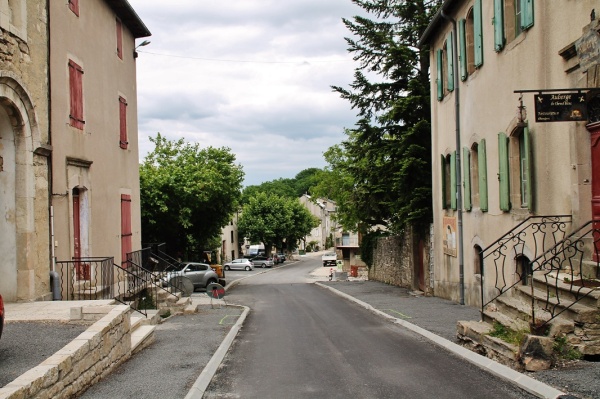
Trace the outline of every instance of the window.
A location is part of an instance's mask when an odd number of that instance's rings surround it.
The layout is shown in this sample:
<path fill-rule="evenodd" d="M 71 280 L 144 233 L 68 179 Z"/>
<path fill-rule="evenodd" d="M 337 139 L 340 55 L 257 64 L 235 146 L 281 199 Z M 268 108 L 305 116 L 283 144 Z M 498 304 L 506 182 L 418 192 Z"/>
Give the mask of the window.
<path fill-rule="evenodd" d="M 122 149 L 128 149 L 127 122 L 127 102 L 123 97 L 119 96 L 119 111 L 120 133 L 120 139 L 119 144 Z"/>
<path fill-rule="evenodd" d="M 442 175 L 442 205 L 443 209 L 457 209 L 456 186 L 456 152 L 454 152 L 446 156 L 442 155 L 441 159 Z"/>
<path fill-rule="evenodd" d="M 481 265 L 482 261 L 480 256 L 482 249 L 479 245 L 476 245 L 473 247 L 474 251 L 473 255 L 474 255 L 473 261 L 474 267 L 474 274 L 477 275 L 481 275 L 481 269 L 482 269 Z"/>
<path fill-rule="evenodd" d="M 458 44 L 460 72 L 462 81 L 466 80 L 468 76 L 468 67 L 467 46 L 466 31 L 466 19 L 462 19 L 458 21 L 459 46 Z"/>
<path fill-rule="evenodd" d="M 231 238 L 230 236 L 230 240 L 233 245 L 234 241 L 234 233 L 232 230 L 230 233 Z"/>
<path fill-rule="evenodd" d="M 123 43 L 122 26 L 122 24 L 121 20 L 117 18 L 116 21 L 116 36 L 117 56 L 121 59 L 123 59 L 123 51 L 122 47 Z"/>
<path fill-rule="evenodd" d="M 68 0 L 69 8 L 75 15 L 79 16 L 79 0 Z"/>
<path fill-rule="evenodd" d="M 121 263 L 123 267 L 126 267 L 127 259 L 127 254 L 132 252 L 132 237 L 131 214 L 131 195 L 122 194 L 121 197 L 121 252 L 122 254 Z"/>
<path fill-rule="evenodd" d="M 514 130 L 510 138 L 503 133 L 499 133 L 499 155 L 500 207 L 502 211 L 509 211 L 511 208 L 511 204 L 520 204 L 520 208 L 532 209 L 533 203 L 532 180 L 532 173 L 531 164 L 532 160 L 531 149 L 531 136 L 527 126 L 521 126 Z"/>
<path fill-rule="evenodd" d="M 83 69 L 77 64 L 70 59 L 68 63 L 69 71 L 70 99 L 70 125 L 78 129 L 83 130 L 84 123 L 83 114 L 83 90 L 82 85 Z"/>
<path fill-rule="evenodd" d="M 503 0 L 504 31 L 506 42 L 508 43 L 512 41 L 524 31 L 533 26 L 534 22 L 534 11 L 533 0 Z"/>
<path fill-rule="evenodd" d="M 498 176 L 499 182 L 500 209 L 503 211 L 510 211 L 510 193 L 509 170 L 508 145 L 508 139 L 505 133 L 501 132 L 498 135 L 499 172 Z"/>

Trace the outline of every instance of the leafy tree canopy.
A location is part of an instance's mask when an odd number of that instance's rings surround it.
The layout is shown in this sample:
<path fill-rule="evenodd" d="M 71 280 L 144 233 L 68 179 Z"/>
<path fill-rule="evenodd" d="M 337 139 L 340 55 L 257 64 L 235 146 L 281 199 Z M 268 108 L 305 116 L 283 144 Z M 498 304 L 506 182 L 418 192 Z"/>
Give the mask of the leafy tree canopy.
<path fill-rule="evenodd" d="M 166 242 L 168 251 L 184 257 L 198 256 L 201 250 L 212 250 L 211 244 L 216 236 L 220 236 L 222 227 L 228 223 L 234 212 L 238 210 L 240 194 L 244 175 L 241 165 L 235 163 L 235 155 L 227 148 L 200 148 L 198 144 L 185 143 L 183 139 L 169 141 L 159 133 L 151 139 L 155 146 L 154 150 L 147 155 L 140 167 L 141 212 L 142 220 L 142 238 L 145 243 L 158 242 Z"/>
<path fill-rule="evenodd" d="M 249 198 L 260 192 L 277 195 L 288 198 L 298 198 L 307 193 L 310 193 L 312 187 L 316 186 L 318 182 L 318 179 L 322 170 L 318 168 L 309 168 L 301 171 L 293 178 L 281 178 L 256 185 L 249 186 L 244 189 L 242 199 L 243 204 L 247 203 Z"/>
<path fill-rule="evenodd" d="M 254 243 L 264 243 L 267 255 L 273 246 L 282 250 L 286 242 L 288 251 L 294 248 L 298 239 L 310 233 L 311 229 L 318 225 L 318 220 L 312 216 L 308 210 L 295 198 L 288 198 L 274 194 L 260 192 L 248 198 L 238 222 L 238 231 L 241 237 L 245 237 Z"/>
<path fill-rule="evenodd" d="M 354 38 L 346 38 L 348 50 L 360 65 L 355 69 L 354 82 L 347 88 L 334 86 L 333 90 L 349 102 L 357 112 L 358 120 L 354 128 L 346 130 L 346 140 L 328 150 L 325 155 L 328 165 L 315 192 L 320 196 L 327 196 L 337 202 L 339 222 L 348 230 L 362 229 L 367 230 L 370 226 L 381 225 L 393 232 L 401 231 L 408 222 L 421 229 L 427 228 L 432 219 L 431 202 L 431 165 L 429 61 L 428 49 L 418 49 L 418 41 L 441 2 L 433 0 L 351 0 L 373 17 L 356 16 L 352 20 L 342 19 Z"/>

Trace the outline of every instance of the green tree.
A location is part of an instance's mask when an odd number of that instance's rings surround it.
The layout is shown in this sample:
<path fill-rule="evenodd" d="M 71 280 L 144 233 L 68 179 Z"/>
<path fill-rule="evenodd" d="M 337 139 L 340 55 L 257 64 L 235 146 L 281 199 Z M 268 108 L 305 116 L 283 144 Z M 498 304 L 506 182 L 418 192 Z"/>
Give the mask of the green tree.
<path fill-rule="evenodd" d="M 241 165 L 235 164 L 235 157 L 228 148 L 200 148 L 198 144 L 185 143 L 183 139 L 176 141 L 170 141 L 158 133 L 156 137 L 150 139 L 155 145 L 154 150 L 147 155 L 140 167 L 141 212 L 142 220 L 142 238 L 144 242 L 166 242 L 168 251 L 178 256 L 198 256 L 202 250 L 212 250 L 215 237 L 220 235 L 222 227 L 228 223 L 232 215 L 239 207 L 238 201 L 244 175 Z"/>
<path fill-rule="evenodd" d="M 294 248 L 298 240 L 308 234 L 318 221 L 302 206 L 296 198 L 288 198 L 273 194 L 261 192 L 250 198 L 244 206 L 238 222 L 239 235 L 245 237 L 253 243 L 264 243 L 265 251 L 269 256 L 272 246 L 282 249 L 285 241 L 289 250 Z"/>
<path fill-rule="evenodd" d="M 337 201 L 341 224 L 346 228 L 358 228 L 362 225 L 382 225 L 394 232 L 401 231 L 409 222 L 417 229 L 426 229 L 432 219 L 431 189 L 429 49 L 418 49 L 418 41 L 442 0 L 351 0 L 374 18 L 359 17 L 343 21 L 355 38 L 347 38 L 348 50 L 359 64 L 355 71 L 354 80 L 349 88 L 333 87 L 357 111 L 359 119 L 354 128 L 346 130 L 347 138 L 342 144 L 327 151 L 329 179 L 338 179 L 339 188 L 332 188 L 331 198 Z M 342 193 L 341 188 L 351 191 Z M 325 183 L 321 182 L 320 193 Z"/>

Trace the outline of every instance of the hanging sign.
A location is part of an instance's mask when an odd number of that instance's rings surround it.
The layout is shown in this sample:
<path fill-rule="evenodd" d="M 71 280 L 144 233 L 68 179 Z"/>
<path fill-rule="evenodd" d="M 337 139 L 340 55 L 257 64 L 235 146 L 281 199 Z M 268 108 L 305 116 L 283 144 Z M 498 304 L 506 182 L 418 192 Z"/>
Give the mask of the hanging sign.
<path fill-rule="evenodd" d="M 535 114 L 536 122 L 552 122 L 575 121 L 582 121 L 587 120 L 587 113 L 586 94 L 579 92 L 562 92 L 551 94 L 539 94 L 535 95 Z"/>

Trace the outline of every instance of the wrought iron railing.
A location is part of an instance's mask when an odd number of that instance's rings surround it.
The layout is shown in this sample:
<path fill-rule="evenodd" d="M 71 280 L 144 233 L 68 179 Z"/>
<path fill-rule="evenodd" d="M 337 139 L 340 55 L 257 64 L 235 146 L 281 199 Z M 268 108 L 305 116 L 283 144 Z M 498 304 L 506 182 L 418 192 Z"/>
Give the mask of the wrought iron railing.
<path fill-rule="evenodd" d="M 173 283 L 172 279 L 166 278 L 166 272 L 175 265 L 167 261 L 161 257 L 151 252 L 151 248 L 145 248 L 138 251 L 127 253 L 127 264 L 128 268 L 139 268 L 143 269 L 150 283 L 154 285 L 154 289 L 156 293 L 160 290 L 178 299 L 183 294 L 182 287 Z M 155 300 L 159 299 L 155 294 Z"/>
<path fill-rule="evenodd" d="M 118 281 L 117 285 L 118 289 L 114 299 L 122 303 L 130 306 L 134 310 L 146 316 L 147 316 L 147 309 L 156 309 L 156 294 L 155 285 L 151 283 L 149 273 L 142 268 L 136 265 L 128 264 L 126 269 L 114 263 L 113 266 L 123 278 Z"/>
<path fill-rule="evenodd" d="M 56 261 L 57 272 L 60 274 L 60 298 L 63 300 L 90 300 L 113 299 L 115 295 L 115 277 L 112 257 L 81 257 L 66 261 Z"/>
<path fill-rule="evenodd" d="M 533 280 L 531 286 L 531 320 L 538 327 L 543 327 L 550 321 L 571 308 L 577 303 L 590 295 L 598 286 L 598 278 L 600 278 L 600 220 L 588 222 L 570 234 L 547 251 L 530 262 L 530 267 L 532 278 L 537 277 L 543 282 L 541 286 L 545 297 L 535 299 Z M 536 319 L 536 300 L 540 309 L 547 313 L 550 317 L 542 320 Z"/>
<path fill-rule="evenodd" d="M 542 256 L 551 257 L 547 250 L 556 246 L 566 235 L 567 227 L 571 222 L 571 215 L 557 215 L 555 216 L 534 216 L 527 218 L 479 253 L 481 269 L 481 313 L 483 314 L 486 306 L 516 286 L 526 281 L 528 275 L 531 271 L 527 264 L 519 266 L 515 259 L 524 254 L 526 248 L 532 252 L 534 259 Z M 490 267 L 494 268 L 494 283 L 491 298 L 485 299 L 486 286 L 485 277 L 491 273 Z"/>

